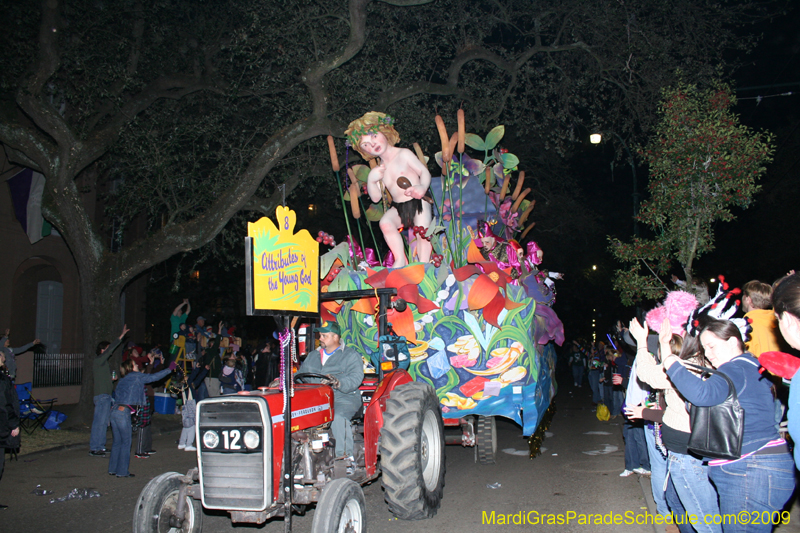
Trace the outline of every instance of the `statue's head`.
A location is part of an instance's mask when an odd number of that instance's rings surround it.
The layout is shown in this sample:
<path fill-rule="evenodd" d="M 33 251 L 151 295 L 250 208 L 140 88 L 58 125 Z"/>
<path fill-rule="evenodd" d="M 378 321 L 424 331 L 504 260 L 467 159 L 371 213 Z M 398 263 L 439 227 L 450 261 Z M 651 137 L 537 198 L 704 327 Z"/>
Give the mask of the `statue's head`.
<path fill-rule="evenodd" d="M 399 142 L 400 137 L 394 126 L 395 121 L 394 118 L 384 113 L 371 111 L 350 123 L 345 133 L 347 139 L 356 151 L 366 160 L 372 160 L 375 156 L 363 150 L 360 145 L 362 137 L 375 133 L 380 133 L 384 135 L 389 145 L 394 146 Z"/>

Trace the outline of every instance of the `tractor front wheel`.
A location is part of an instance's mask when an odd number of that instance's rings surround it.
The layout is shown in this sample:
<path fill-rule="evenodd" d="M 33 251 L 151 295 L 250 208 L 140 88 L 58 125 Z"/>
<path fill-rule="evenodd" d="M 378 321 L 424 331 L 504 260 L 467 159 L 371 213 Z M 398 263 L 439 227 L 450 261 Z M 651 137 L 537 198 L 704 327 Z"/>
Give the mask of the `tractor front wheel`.
<path fill-rule="evenodd" d="M 361 487 L 351 479 L 341 478 L 333 481 L 326 485 L 322 492 L 321 497 L 315 511 L 312 523 L 312 533 L 366 533 L 366 525 L 365 500 Z"/>
<path fill-rule="evenodd" d="M 160 475 L 150 481 L 141 492 L 134 510 L 133 527 L 134 533 L 198 533 L 202 531 L 203 511 L 201 503 L 186 495 L 186 505 L 184 519 L 179 526 L 170 522 L 177 508 L 182 475 L 176 472 L 169 472 Z"/>
<path fill-rule="evenodd" d="M 390 511 L 398 518 L 409 520 L 426 519 L 435 515 L 440 505 L 443 493 L 445 469 L 444 434 L 442 418 L 438 398 L 433 388 L 426 383 L 412 382 L 400 386 L 391 392 L 386 407 L 380 442 L 382 481 Z"/>

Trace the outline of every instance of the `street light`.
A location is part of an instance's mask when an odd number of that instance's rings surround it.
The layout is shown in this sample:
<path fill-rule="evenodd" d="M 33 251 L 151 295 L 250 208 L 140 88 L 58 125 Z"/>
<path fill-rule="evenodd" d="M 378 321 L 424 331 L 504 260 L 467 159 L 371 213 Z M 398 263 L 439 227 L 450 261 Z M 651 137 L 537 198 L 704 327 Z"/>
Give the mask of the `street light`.
<path fill-rule="evenodd" d="M 619 140 L 627 153 L 632 172 L 633 184 L 633 193 L 634 235 L 638 237 L 639 233 L 638 223 L 637 219 L 638 215 L 638 208 L 639 198 L 636 175 L 635 165 L 633 157 L 626 143 L 616 132 L 612 132 Z M 602 140 L 602 133 L 594 133 L 590 135 L 590 142 L 593 144 L 600 144 Z"/>

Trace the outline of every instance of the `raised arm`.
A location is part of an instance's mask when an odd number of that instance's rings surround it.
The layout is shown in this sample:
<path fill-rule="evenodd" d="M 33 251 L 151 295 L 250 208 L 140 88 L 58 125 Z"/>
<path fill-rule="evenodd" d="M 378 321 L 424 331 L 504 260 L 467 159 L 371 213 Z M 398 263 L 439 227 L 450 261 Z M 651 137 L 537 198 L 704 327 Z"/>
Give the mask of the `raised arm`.
<path fill-rule="evenodd" d="M 34 345 L 41 344 L 41 342 L 39 339 L 35 339 L 34 341 L 24 345 L 16 348 L 12 348 L 13 354 L 18 355 L 26 352 L 34 346 Z"/>
<path fill-rule="evenodd" d="M 143 381 L 145 384 L 157 381 L 168 375 L 172 372 L 173 368 L 168 368 L 152 374 L 144 374 L 144 378 Z M 172 367 L 172 363 L 170 366 Z"/>
<path fill-rule="evenodd" d="M 686 400 L 698 406 L 711 406 L 720 404 L 728 397 L 729 387 L 727 381 L 716 373 L 704 381 L 698 376 L 693 374 L 687 369 L 676 361 L 676 357 L 672 356 L 664 361 L 668 376 L 676 388 Z M 728 372 L 728 376 L 737 390 L 741 390 L 744 385 L 744 381 L 739 374 Z"/>

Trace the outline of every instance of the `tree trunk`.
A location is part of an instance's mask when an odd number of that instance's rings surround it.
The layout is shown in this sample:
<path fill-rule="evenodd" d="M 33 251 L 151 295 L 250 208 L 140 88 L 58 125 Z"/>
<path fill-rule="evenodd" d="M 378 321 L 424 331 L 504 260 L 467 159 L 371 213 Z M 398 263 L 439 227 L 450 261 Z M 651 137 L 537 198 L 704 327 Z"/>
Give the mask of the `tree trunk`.
<path fill-rule="evenodd" d="M 686 253 L 685 259 L 685 263 L 681 265 L 684 271 L 687 286 L 686 287 L 688 292 L 694 293 L 693 277 L 692 272 L 693 261 L 696 255 L 700 236 L 701 221 L 699 216 L 696 218 L 694 231 L 691 240 L 689 248 Z"/>
<path fill-rule="evenodd" d="M 94 382 L 93 369 L 93 362 L 96 357 L 97 345 L 104 340 L 113 343 L 119 336 L 123 327 L 121 315 L 120 289 L 110 283 L 106 283 L 102 276 L 94 276 L 83 274 L 81 278 L 81 294 L 83 329 L 84 361 L 82 381 L 78 413 L 79 420 L 85 423 L 91 423 L 93 415 Z M 112 357 L 110 365 L 112 369 L 119 367 L 121 349 L 118 349 Z"/>

